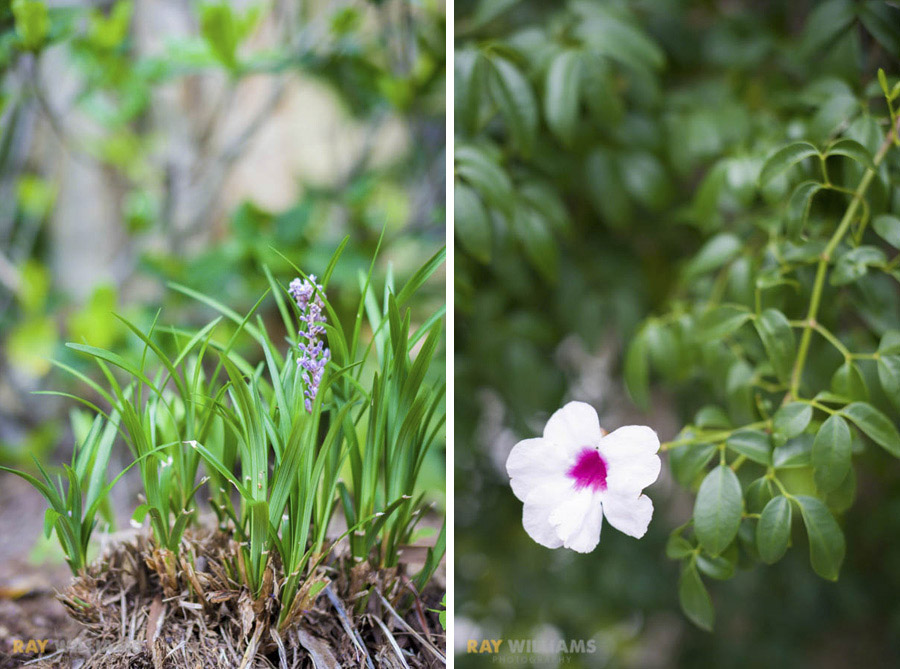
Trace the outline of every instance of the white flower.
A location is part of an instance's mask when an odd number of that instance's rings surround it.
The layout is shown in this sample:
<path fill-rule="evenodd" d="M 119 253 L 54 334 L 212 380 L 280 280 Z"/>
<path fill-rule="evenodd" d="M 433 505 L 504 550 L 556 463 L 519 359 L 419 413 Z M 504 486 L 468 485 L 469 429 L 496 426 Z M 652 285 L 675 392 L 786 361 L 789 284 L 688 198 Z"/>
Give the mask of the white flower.
<path fill-rule="evenodd" d="M 512 450 L 507 461 L 507 469 L 514 494 L 524 502 L 523 523 L 526 532 L 538 543 L 549 548 L 565 547 L 583 553 L 591 552 L 599 542 L 603 516 L 619 531 L 637 538 L 645 534 L 652 516 L 653 508 L 651 499 L 642 493 L 643 489 L 656 481 L 660 471 L 659 440 L 655 432 L 647 426 L 624 426 L 609 434 L 601 429 L 596 411 L 590 405 L 580 402 L 570 402 L 553 414 L 544 429 L 543 437 L 520 441 Z"/>

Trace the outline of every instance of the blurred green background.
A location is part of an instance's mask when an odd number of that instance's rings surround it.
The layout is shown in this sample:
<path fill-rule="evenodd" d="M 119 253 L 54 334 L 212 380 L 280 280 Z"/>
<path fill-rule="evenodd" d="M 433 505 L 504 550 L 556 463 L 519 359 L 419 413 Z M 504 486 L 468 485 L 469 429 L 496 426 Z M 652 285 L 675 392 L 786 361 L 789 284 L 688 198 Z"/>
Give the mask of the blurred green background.
<path fill-rule="evenodd" d="M 320 274 L 344 235 L 351 238 L 329 286 L 329 297 L 343 320 L 353 318 L 360 288 L 359 273 L 367 270 L 384 229 L 375 280 L 381 286 L 390 270 L 400 285 L 445 243 L 445 6 L 436 0 L 202 2 L 133 0 L 66 3 L 18 0 L 0 6 L 0 409 L 0 464 L 29 467 L 32 455 L 52 462 L 72 449 L 68 415 L 74 404 L 32 392 L 44 390 L 72 391 L 72 377 L 52 369 L 51 358 L 95 374 L 89 362 L 63 346 L 66 341 L 82 342 L 139 357 L 139 343 L 112 314 L 118 312 L 146 328 L 161 308 L 160 325 L 194 328 L 209 321 L 211 310 L 167 288 L 168 281 L 188 285 L 245 314 L 267 288 L 263 265 L 285 284 L 293 277 L 284 256 L 309 273 Z M 439 271 L 413 307 L 413 322 L 423 320 L 445 303 L 444 272 Z M 434 449 L 422 483 L 443 506 L 444 452 Z M 284 332 L 271 298 L 260 311 L 275 333 Z M 0 516 L 15 491 L 6 477 L 0 486 Z M 24 543 L 41 532 L 39 523 L 19 536 Z M 118 499 L 130 507 L 127 478 Z"/>
<path fill-rule="evenodd" d="M 529 539 L 521 525 L 522 504 L 512 495 L 505 472 L 505 458 L 517 440 L 539 434 L 550 414 L 571 398 L 592 402 L 607 430 L 631 423 L 649 424 L 668 440 L 710 399 L 708 386 L 686 383 L 678 394 L 655 387 L 647 414 L 637 412 L 622 384 L 622 362 L 629 341 L 642 319 L 668 309 L 685 263 L 721 225 L 750 220 L 756 226 L 779 214 L 789 190 L 761 193 L 756 180 L 767 154 L 790 139 L 825 140 L 842 131 L 864 143 L 887 110 L 874 73 L 883 66 L 894 83 L 900 71 L 900 7 L 890 2 L 838 0 L 824 2 L 616 1 L 461 0 L 456 3 L 455 124 L 456 347 L 455 360 L 456 666 L 493 666 L 492 657 L 465 653 L 468 639 L 597 639 L 597 654 L 564 656 L 562 666 L 609 667 L 895 667 L 900 653 L 900 469 L 895 459 L 877 455 L 860 467 L 857 500 L 842 520 L 849 551 L 838 584 L 823 581 L 810 570 L 807 549 L 792 550 L 778 565 L 742 571 L 730 582 L 709 582 L 717 612 L 716 633 L 703 633 L 686 620 L 678 607 L 678 565 L 664 557 L 666 535 L 691 517 L 693 497 L 673 484 L 665 459 L 660 481 L 648 490 L 656 506 L 649 534 L 639 542 L 605 526 L 599 548 L 591 555 L 542 548 Z M 584 54 L 577 83 L 548 71 L 565 48 Z M 655 369 L 666 369 L 666 350 L 650 350 Z M 887 197 L 900 212 L 900 185 L 892 182 Z M 531 657 L 535 666 L 556 666 L 560 657 Z M 575 89 L 577 105 L 561 104 Z M 883 315 L 896 318 L 896 301 Z"/>

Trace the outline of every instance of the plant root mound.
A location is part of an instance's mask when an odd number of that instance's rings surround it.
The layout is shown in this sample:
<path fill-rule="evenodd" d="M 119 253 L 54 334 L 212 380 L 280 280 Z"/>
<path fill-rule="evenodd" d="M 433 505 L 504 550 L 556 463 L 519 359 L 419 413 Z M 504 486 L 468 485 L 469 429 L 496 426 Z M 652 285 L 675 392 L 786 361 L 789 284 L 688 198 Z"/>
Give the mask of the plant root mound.
<path fill-rule="evenodd" d="M 178 557 L 155 546 L 145 534 L 111 548 L 58 596 L 72 618 L 80 624 L 82 632 L 56 649 L 48 648 L 42 660 L 29 666 L 48 668 L 113 669 L 227 668 L 334 669 L 343 667 L 411 669 L 445 667 L 445 637 L 434 609 L 442 608 L 440 588 L 434 585 L 417 595 L 402 568 L 375 570 L 366 562 L 352 566 L 348 556 L 335 556 L 300 588 L 289 616 L 279 626 L 280 590 L 285 575 L 276 560 L 268 567 L 261 595 L 256 598 L 231 577 L 240 546 L 221 532 L 197 531 L 186 534 Z"/>

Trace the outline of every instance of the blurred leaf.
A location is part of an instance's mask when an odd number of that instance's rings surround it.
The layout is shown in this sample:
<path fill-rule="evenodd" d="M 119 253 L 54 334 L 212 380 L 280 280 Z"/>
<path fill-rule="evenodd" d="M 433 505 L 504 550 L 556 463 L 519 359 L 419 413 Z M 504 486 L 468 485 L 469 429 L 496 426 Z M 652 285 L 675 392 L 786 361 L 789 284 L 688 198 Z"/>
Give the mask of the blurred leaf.
<path fill-rule="evenodd" d="M 719 268 L 734 259 L 742 248 L 741 240 L 731 233 L 720 233 L 709 240 L 690 261 L 685 269 L 685 276 L 690 277 L 695 277 Z"/>
<path fill-rule="evenodd" d="M 870 0 L 859 5 L 859 17 L 866 30 L 883 46 L 887 53 L 896 57 L 900 52 L 900 11 L 896 6 L 882 0 Z"/>
<path fill-rule="evenodd" d="M 569 49 L 558 54 L 552 62 L 546 76 L 544 103 L 544 111 L 548 126 L 564 145 L 571 146 L 574 138 L 579 108 L 579 88 L 581 81 L 581 58 L 579 52 Z"/>
<path fill-rule="evenodd" d="M 825 156 L 839 155 L 848 157 L 860 164 L 867 169 L 876 170 L 873 159 L 868 149 L 858 142 L 851 139 L 844 138 L 839 140 L 829 147 Z"/>
<path fill-rule="evenodd" d="M 12 0 L 12 11 L 15 18 L 15 29 L 25 49 L 36 50 L 41 47 L 50 29 L 50 23 L 46 5 L 40 0 Z"/>
<path fill-rule="evenodd" d="M 473 189 L 461 183 L 457 182 L 454 189 L 454 233 L 464 250 L 480 262 L 485 263 L 491 262 L 491 227 L 488 215 L 480 199 Z"/>
<path fill-rule="evenodd" d="M 647 349 L 647 343 L 643 333 L 639 333 L 632 341 L 627 351 L 623 370 L 624 378 L 628 392 L 632 400 L 639 408 L 644 409 L 649 408 L 649 353 Z"/>
<path fill-rule="evenodd" d="M 900 218 L 889 214 L 882 214 L 875 217 L 872 222 L 873 230 L 884 240 L 896 249 L 900 249 Z"/>
<path fill-rule="evenodd" d="M 48 373 L 51 367 L 50 361 L 58 343 L 59 338 L 56 326 L 52 318 L 39 316 L 27 320 L 23 320 L 9 331 L 7 342 L 9 362 L 14 369 L 29 377 L 38 378 Z"/>
<path fill-rule="evenodd" d="M 798 185 L 793 192 L 788 204 L 787 213 L 786 233 L 789 238 L 795 239 L 802 233 L 808 217 L 813 198 L 818 191 L 821 190 L 823 185 L 815 181 L 805 181 Z"/>
<path fill-rule="evenodd" d="M 632 208 L 626 192 L 620 171 L 617 165 L 605 151 L 597 150 L 589 155 L 585 164 L 585 173 L 588 195 L 592 204 L 605 223 L 611 227 L 620 229 L 625 227 L 629 222 L 632 216 Z"/>
<path fill-rule="evenodd" d="M 754 323 L 778 379 L 785 383 L 789 381 L 796 353 L 796 344 L 793 332 L 787 318 L 780 312 L 774 309 L 766 309 Z"/>
<path fill-rule="evenodd" d="M 760 185 L 765 185 L 794 165 L 810 157 L 820 155 L 819 149 L 807 142 L 795 142 L 784 147 L 773 154 L 765 162 L 760 173 L 759 180 Z"/>
<path fill-rule="evenodd" d="M 17 188 L 18 204 L 22 211 L 27 215 L 39 220 L 44 219 L 52 209 L 56 198 L 57 187 L 49 181 L 33 175 L 24 175 L 19 178 Z"/>
<path fill-rule="evenodd" d="M 508 214 L 512 214 L 514 203 L 514 193 L 512 183 L 506 172 L 485 152 L 476 147 L 468 145 L 461 145 L 456 148 L 454 159 L 456 163 L 456 174 L 467 181 L 472 187 L 478 191 L 487 203 Z"/>
<path fill-rule="evenodd" d="M 575 28 L 578 35 L 585 43 L 600 53 L 625 65 L 639 69 L 644 68 L 651 70 L 660 69 L 665 63 L 665 54 L 641 29 L 627 22 L 604 6 L 593 3 L 579 2 L 573 5 L 576 11 L 581 14 Z"/>
<path fill-rule="evenodd" d="M 746 308 L 730 305 L 722 305 L 705 312 L 701 317 L 697 326 L 698 340 L 702 342 L 721 340 L 726 338 L 735 332 L 743 325 L 754 317 Z"/>
<path fill-rule="evenodd" d="M 110 348 L 117 338 L 117 321 L 114 315 L 117 298 L 115 287 L 111 285 L 99 285 L 93 290 L 89 299 L 81 309 L 70 316 L 68 322 L 69 335 L 75 342 L 86 343 L 99 348 Z"/>
<path fill-rule="evenodd" d="M 711 632 L 714 624 L 715 614 L 712 602 L 693 561 L 688 561 L 682 569 L 678 587 L 680 604 L 686 616 L 696 625 L 702 629 Z"/>
<path fill-rule="evenodd" d="M 538 210 L 526 205 L 520 205 L 516 210 L 512 220 L 513 230 L 524 246 L 526 255 L 533 266 L 538 269 L 544 279 L 552 283 L 557 279 L 559 260 L 559 251 L 556 242 L 551 233 L 549 223 Z"/>
<path fill-rule="evenodd" d="M 44 310 L 51 286 L 51 278 L 48 269 L 35 260 L 28 260 L 20 270 L 20 281 L 18 298 L 23 310 L 29 314 L 36 315 Z"/>
<path fill-rule="evenodd" d="M 828 0 L 816 6 L 807 19 L 801 40 L 800 49 L 804 56 L 809 57 L 826 47 L 835 40 L 851 26 L 855 18 L 854 3 L 850 0 Z"/>
<path fill-rule="evenodd" d="M 200 6 L 200 20 L 201 32 L 212 52 L 219 61 L 229 69 L 235 69 L 237 65 L 237 49 L 240 37 L 240 29 L 238 19 L 230 5 L 222 2 L 204 4 Z"/>
<path fill-rule="evenodd" d="M 498 110 L 505 121 L 512 141 L 523 155 L 529 156 L 533 150 L 538 124 L 537 103 L 531 86 L 523 74 L 512 62 L 498 55 L 493 55 L 489 58 L 490 68 L 488 79 L 488 86 Z"/>

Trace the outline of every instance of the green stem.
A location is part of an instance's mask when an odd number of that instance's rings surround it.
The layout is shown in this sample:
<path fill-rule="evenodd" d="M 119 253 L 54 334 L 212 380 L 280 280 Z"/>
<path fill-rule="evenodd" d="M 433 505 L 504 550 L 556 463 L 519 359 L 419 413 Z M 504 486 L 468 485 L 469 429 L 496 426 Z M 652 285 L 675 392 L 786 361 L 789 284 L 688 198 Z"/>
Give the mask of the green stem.
<path fill-rule="evenodd" d="M 815 326 L 830 261 L 838 245 L 849 229 L 863 198 L 875 175 L 875 171 L 869 168 L 862 178 L 853 195 L 845 213 L 819 260 L 810 305 L 797 356 L 792 373 L 790 393 L 791 397 L 797 397 L 804 367 L 809 349 L 812 333 Z M 873 162 L 876 169 L 883 160 L 892 143 L 897 128 L 892 126 L 874 158 Z"/>

